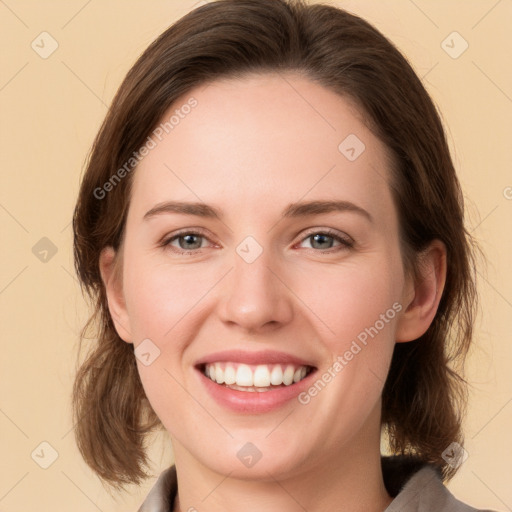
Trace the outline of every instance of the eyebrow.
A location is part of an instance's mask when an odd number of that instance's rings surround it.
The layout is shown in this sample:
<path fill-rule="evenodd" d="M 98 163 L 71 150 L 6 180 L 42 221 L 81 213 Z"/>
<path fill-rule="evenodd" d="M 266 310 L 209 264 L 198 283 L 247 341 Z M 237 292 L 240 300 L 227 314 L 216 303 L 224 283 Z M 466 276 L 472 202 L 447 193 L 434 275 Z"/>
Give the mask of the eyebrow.
<path fill-rule="evenodd" d="M 369 212 L 361 207 L 349 201 L 339 200 L 316 200 L 314 201 L 291 203 L 285 209 L 282 214 L 282 218 L 292 218 L 303 217 L 322 214 L 333 212 L 353 212 L 361 215 L 369 221 L 373 223 L 374 221 Z M 143 219 L 146 220 L 162 214 L 170 214 L 174 213 L 198 216 L 203 218 L 222 219 L 222 214 L 219 209 L 206 203 L 196 202 L 167 201 L 158 204 L 145 213 Z"/>

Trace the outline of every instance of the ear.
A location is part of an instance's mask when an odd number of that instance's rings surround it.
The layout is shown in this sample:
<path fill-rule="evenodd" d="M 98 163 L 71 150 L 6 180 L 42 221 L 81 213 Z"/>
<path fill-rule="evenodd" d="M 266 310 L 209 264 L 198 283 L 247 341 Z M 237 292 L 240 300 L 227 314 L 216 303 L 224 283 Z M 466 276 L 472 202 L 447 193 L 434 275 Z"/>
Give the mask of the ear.
<path fill-rule="evenodd" d="M 99 260 L 99 269 L 106 292 L 109 310 L 111 316 L 118 334 L 126 343 L 133 343 L 130 326 L 129 317 L 127 311 L 122 288 L 122 279 L 121 274 L 116 266 L 120 264 L 116 259 L 116 253 L 112 247 L 105 247 L 101 252 Z"/>
<path fill-rule="evenodd" d="M 403 297 L 404 311 L 398 322 L 396 334 L 396 342 L 404 342 L 416 340 L 426 332 L 435 317 L 443 291 L 446 279 L 446 246 L 439 240 L 434 240 L 425 251 L 420 254 L 420 275 L 414 283 L 412 276 L 407 280 Z"/>

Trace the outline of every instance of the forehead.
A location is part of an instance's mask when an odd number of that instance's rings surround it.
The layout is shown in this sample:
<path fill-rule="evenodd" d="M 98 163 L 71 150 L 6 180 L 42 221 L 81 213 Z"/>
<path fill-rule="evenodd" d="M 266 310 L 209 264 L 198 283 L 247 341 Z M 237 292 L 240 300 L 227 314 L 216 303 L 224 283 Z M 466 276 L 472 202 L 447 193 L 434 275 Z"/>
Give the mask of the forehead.
<path fill-rule="evenodd" d="M 228 204 L 239 212 L 270 211 L 274 208 L 301 199 L 334 199 L 356 197 L 377 209 L 390 209 L 389 172 L 388 150 L 365 124 L 361 113 L 352 101 L 300 75 L 289 73 L 253 75 L 242 78 L 218 80 L 194 89 L 175 102 L 161 120 L 160 130 L 151 135 L 154 146 L 138 165 L 134 178 L 131 210 L 140 215 L 156 203 L 171 200 L 201 200 L 227 208 Z M 193 108 L 181 108 L 188 104 L 195 104 Z"/>

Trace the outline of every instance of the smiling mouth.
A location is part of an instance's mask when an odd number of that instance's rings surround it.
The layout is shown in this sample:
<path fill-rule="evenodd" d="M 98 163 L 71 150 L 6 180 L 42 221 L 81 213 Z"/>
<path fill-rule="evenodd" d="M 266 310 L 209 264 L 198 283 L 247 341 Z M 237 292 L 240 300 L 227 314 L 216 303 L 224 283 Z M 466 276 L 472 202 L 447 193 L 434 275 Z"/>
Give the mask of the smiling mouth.
<path fill-rule="evenodd" d="M 292 364 L 265 364 L 251 365 L 234 362 L 216 362 L 199 365 L 198 369 L 208 378 L 219 385 L 232 389 L 240 391 L 253 392 L 265 392 L 280 388 L 292 386 L 305 378 L 316 369 L 313 366 Z"/>

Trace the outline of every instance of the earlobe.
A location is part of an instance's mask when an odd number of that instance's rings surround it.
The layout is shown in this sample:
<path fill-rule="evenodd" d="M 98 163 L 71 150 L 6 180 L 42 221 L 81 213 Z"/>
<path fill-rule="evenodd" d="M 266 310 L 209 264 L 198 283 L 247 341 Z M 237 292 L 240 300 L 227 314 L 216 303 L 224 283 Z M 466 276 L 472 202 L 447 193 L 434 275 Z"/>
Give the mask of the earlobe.
<path fill-rule="evenodd" d="M 115 250 L 111 247 L 105 247 L 101 252 L 99 260 L 99 267 L 101 276 L 107 297 L 109 311 L 117 332 L 121 339 L 128 343 L 133 343 L 130 326 L 129 317 L 127 311 L 122 288 L 122 280 L 119 274 L 116 270 L 116 264 L 120 265 L 116 258 Z"/>
<path fill-rule="evenodd" d="M 414 283 L 410 282 L 408 288 L 404 293 L 404 311 L 398 322 L 395 338 L 397 342 L 404 342 L 416 340 L 425 333 L 433 321 L 438 309 L 446 280 L 446 246 L 439 240 L 434 240 L 420 256 L 420 275 Z"/>

